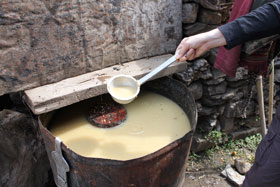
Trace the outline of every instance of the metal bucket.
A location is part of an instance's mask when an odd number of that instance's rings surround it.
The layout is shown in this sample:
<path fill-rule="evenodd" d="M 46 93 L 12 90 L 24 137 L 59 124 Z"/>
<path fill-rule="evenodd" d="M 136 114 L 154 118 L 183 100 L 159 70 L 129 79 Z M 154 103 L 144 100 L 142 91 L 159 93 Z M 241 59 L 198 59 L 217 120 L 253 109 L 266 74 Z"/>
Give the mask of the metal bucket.
<path fill-rule="evenodd" d="M 125 161 L 95 158 L 90 158 L 81 156 L 66 147 L 62 141 L 61 146 L 61 155 L 63 155 L 62 160 L 56 158 L 57 154 L 60 155 L 60 144 L 47 128 L 46 128 L 51 118 L 51 113 L 41 115 L 38 120 L 41 132 L 45 142 L 46 148 L 56 183 L 59 186 L 82 187 L 155 187 L 160 186 L 173 187 L 182 186 L 184 179 L 184 175 L 186 168 L 186 164 L 191 145 L 193 135 L 197 121 L 197 112 L 196 105 L 192 96 L 185 86 L 178 81 L 166 77 L 143 84 L 143 90 L 149 90 L 160 94 L 174 101 L 182 108 L 189 118 L 192 128 L 186 135 L 155 152 L 139 158 Z M 69 166 L 69 172 L 65 173 L 67 170 L 67 165 Z M 64 163 L 64 158 L 67 164 Z"/>

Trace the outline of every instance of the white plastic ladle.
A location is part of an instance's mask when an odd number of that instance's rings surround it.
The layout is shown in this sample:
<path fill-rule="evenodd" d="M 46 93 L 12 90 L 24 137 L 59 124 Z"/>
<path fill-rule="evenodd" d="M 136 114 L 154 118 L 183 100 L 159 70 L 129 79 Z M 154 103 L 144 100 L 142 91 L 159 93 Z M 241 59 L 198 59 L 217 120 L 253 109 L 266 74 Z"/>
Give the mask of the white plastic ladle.
<path fill-rule="evenodd" d="M 176 54 L 163 63 L 152 71 L 143 77 L 141 79 L 137 80 L 131 76 L 127 75 L 118 75 L 111 78 L 107 83 L 107 89 L 109 93 L 115 101 L 121 104 L 127 104 L 134 100 L 137 96 L 138 95 L 140 90 L 140 86 L 153 77 L 171 64 L 176 61 L 176 57 L 177 53 Z M 113 91 L 115 87 L 129 87 L 131 90 L 131 87 L 134 91 L 133 94 L 128 97 L 120 97 L 116 95 L 117 94 Z"/>

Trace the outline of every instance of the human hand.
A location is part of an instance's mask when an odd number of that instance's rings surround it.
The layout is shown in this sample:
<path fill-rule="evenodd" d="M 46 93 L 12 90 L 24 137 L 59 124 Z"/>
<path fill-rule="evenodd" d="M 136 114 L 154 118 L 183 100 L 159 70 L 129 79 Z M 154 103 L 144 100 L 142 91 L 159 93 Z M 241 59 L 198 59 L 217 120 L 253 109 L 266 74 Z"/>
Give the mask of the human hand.
<path fill-rule="evenodd" d="M 184 38 L 179 45 L 176 50 L 177 56 L 176 55 L 177 60 L 182 62 L 188 60 L 193 60 L 193 59 L 198 57 L 208 50 L 212 48 L 221 46 L 226 45 L 226 41 L 223 35 L 218 29 L 215 29 L 208 32 L 203 33 L 188 37 Z"/>

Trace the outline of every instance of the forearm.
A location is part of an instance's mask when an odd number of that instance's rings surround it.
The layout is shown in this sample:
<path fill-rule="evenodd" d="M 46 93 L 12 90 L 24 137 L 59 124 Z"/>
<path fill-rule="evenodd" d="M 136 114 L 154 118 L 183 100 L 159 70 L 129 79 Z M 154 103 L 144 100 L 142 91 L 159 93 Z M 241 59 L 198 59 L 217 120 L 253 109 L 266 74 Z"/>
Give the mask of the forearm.
<path fill-rule="evenodd" d="M 178 52 L 177 59 L 181 61 L 190 60 L 191 60 L 198 57 L 206 51 L 212 48 L 213 48 L 226 45 L 226 41 L 223 35 L 218 29 L 214 29 L 214 30 L 189 37 L 184 38 L 181 42 L 177 49 Z"/>
<path fill-rule="evenodd" d="M 207 49 L 211 49 L 217 47 L 223 46 L 226 45 L 226 40 L 224 36 L 219 29 L 215 29 L 210 31 L 206 33 L 204 37 L 208 38 L 204 41 L 206 41 L 205 45 L 207 46 Z"/>
<path fill-rule="evenodd" d="M 224 36 L 226 40 L 227 45 L 225 47 L 229 49 L 237 45 L 244 43 L 248 41 L 257 39 L 261 38 L 275 34 L 280 33 L 280 0 L 275 1 L 267 4 L 253 11 L 248 14 L 237 19 L 223 26 L 219 27 L 219 29 Z"/>

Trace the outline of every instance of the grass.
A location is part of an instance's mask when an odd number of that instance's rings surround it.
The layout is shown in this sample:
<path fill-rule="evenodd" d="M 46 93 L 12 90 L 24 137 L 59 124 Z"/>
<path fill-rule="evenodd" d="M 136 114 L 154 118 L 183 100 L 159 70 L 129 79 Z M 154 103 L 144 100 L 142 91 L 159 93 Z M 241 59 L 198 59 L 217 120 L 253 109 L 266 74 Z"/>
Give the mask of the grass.
<path fill-rule="evenodd" d="M 247 137 L 244 139 L 233 140 L 232 138 L 223 133 L 219 131 L 212 131 L 207 135 L 204 137 L 210 142 L 214 143 L 214 146 L 208 149 L 201 153 L 197 153 L 191 152 L 189 158 L 190 156 L 190 161 L 197 162 L 198 162 L 202 159 L 205 159 L 205 156 L 210 160 L 217 163 L 217 166 L 222 168 L 223 167 L 228 163 L 230 163 L 234 161 L 234 159 L 238 158 L 242 158 L 251 163 L 255 162 L 254 161 L 254 155 L 257 148 L 262 138 L 261 134 L 257 134 L 252 136 Z"/>

